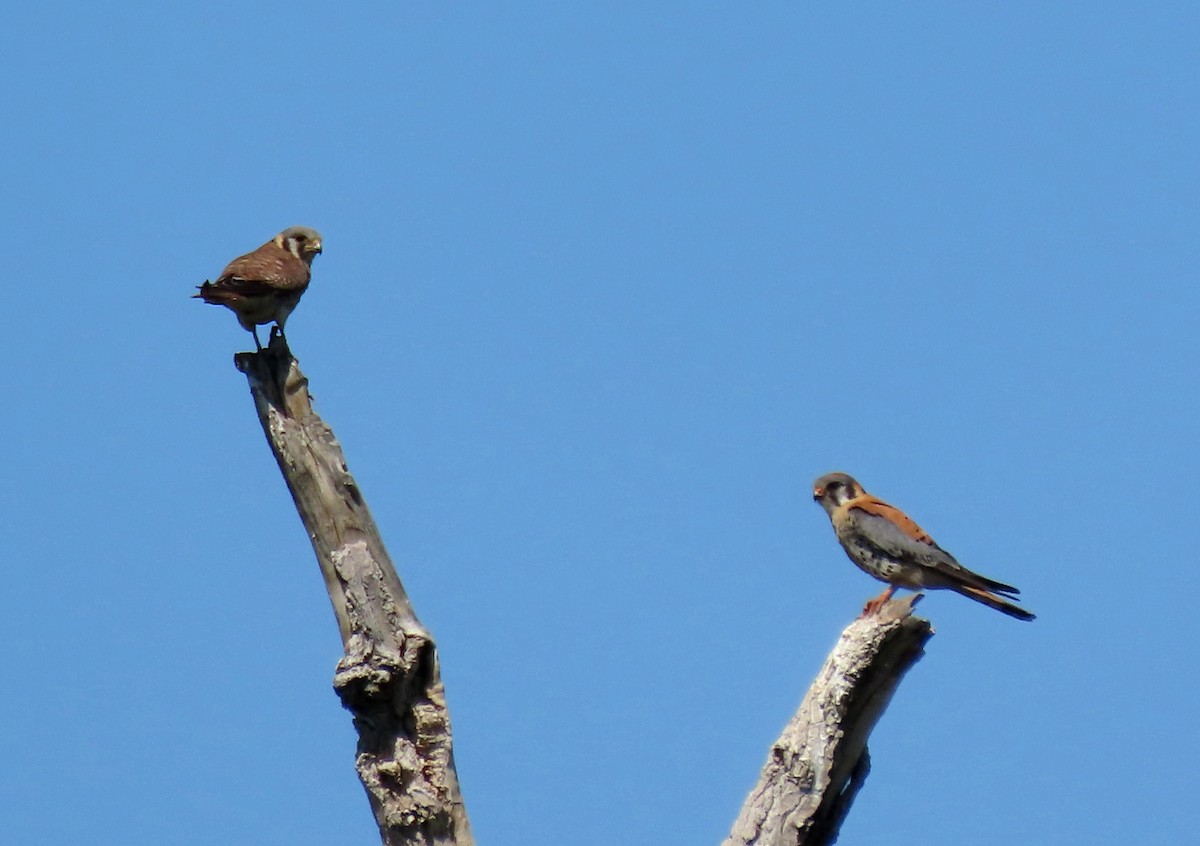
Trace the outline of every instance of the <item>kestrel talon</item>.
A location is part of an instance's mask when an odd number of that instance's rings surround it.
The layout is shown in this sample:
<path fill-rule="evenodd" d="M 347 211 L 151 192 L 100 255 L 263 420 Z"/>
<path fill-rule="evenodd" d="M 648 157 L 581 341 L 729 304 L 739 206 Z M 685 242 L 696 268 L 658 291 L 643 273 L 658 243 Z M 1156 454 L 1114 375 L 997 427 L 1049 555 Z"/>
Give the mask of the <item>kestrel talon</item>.
<path fill-rule="evenodd" d="M 840 543 L 852 561 L 865 572 L 890 586 L 879 596 L 869 601 L 864 609 L 864 615 L 875 613 L 889 600 L 896 589 L 949 589 L 1020 620 L 1032 620 L 1036 616 L 1011 602 L 1020 592 L 1017 588 L 982 576 L 962 566 L 911 519 L 898 509 L 867 493 L 855 479 L 844 473 L 830 473 L 817 479 L 813 486 L 813 498 L 826 510 Z"/>

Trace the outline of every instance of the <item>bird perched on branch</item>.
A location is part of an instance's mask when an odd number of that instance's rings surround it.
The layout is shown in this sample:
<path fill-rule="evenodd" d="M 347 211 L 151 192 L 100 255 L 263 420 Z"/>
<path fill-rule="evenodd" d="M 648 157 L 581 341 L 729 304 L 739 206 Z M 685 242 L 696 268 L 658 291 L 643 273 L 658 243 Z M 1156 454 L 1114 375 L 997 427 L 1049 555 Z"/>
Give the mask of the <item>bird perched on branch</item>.
<path fill-rule="evenodd" d="M 1034 615 L 1009 601 L 1019 593 L 1019 589 L 980 575 L 962 566 L 911 519 L 898 509 L 867 493 L 855 479 L 844 473 L 830 473 L 817 479 L 813 486 L 813 497 L 828 514 L 838 539 L 851 560 L 868 574 L 890 585 L 881 595 L 869 601 L 863 609 L 864 616 L 875 613 L 887 602 L 898 587 L 913 589 L 949 589 L 1020 620 L 1033 620 Z"/>
<path fill-rule="evenodd" d="M 234 311 L 241 326 L 253 334 L 257 349 L 262 350 L 255 326 L 275 322 L 268 341 L 277 332 L 282 336 L 286 320 L 309 285 L 313 258 L 322 252 L 322 238 L 318 232 L 308 227 L 294 226 L 283 231 L 257 249 L 230 262 L 215 281 L 203 283 L 194 297 L 210 304 L 222 305 Z"/>

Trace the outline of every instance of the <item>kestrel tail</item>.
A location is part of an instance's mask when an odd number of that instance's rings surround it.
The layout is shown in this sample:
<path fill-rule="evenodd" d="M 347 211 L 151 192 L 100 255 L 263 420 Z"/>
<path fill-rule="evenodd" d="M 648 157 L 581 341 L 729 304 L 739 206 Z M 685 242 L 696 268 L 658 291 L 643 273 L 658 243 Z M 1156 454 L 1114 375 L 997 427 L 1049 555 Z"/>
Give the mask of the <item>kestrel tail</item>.
<path fill-rule="evenodd" d="M 1020 593 L 1017 588 L 983 576 L 964 567 L 902 511 L 867 493 L 855 479 L 844 473 L 830 473 L 817 479 L 813 486 L 813 496 L 829 516 L 837 537 L 850 559 L 868 574 L 890 585 L 883 594 L 867 603 L 863 614 L 875 613 L 899 587 L 910 589 L 949 589 L 1020 620 L 1032 620 L 1036 616 L 1011 602 Z"/>
<path fill-rule="evenodd" d="M 322 252 L 322 237 L 317 231 L 307 227 L 295 226 L 284 230 L 254 251 L 241 256 L 230 262 L 215 281 L 202 283 L 194 297 L 211 304 L 224 306 L 234 311 L 241 326 L 253 334 L 257 349 L 262 350 L 256 331 L 256 326 L 275 322 L 272 334 L 276 331 L 282 336 L 286 320 L 309 285 L 313 258 Z"/>

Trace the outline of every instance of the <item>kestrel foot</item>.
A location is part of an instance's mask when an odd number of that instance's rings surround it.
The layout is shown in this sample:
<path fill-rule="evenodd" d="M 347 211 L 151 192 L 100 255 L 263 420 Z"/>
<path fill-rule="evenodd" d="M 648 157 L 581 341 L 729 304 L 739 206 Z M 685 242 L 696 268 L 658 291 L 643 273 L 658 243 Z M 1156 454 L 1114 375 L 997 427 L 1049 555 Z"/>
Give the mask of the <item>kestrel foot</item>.
<path fill-rule="evenodd" d="M 890 600 L 896 589 L 894 586 L 889 586 L 885 591 L 878 596 L 868 601 L 864 606 L 861 617 L 864 617 L 877 615 L 884 605 Z"/>

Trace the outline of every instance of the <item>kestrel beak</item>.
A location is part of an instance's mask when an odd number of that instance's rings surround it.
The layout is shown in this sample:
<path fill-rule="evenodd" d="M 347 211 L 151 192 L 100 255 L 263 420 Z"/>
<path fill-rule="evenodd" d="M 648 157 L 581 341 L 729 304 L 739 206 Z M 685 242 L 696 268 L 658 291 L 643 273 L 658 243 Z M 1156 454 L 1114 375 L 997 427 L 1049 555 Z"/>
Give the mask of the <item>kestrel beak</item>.
<path fill-rule="evenodd" d="M 321 242 L 318 241 L 310 246 L 310 250 L 316 254 L 321 254 L 323 251 Z"/>
<path fill-rule="evenodd" d="M 822 487 L 818 487 L 813 489 L 813 499 L 818 500 L 822 499 L 825 495 L 825 489 Z"/>

